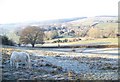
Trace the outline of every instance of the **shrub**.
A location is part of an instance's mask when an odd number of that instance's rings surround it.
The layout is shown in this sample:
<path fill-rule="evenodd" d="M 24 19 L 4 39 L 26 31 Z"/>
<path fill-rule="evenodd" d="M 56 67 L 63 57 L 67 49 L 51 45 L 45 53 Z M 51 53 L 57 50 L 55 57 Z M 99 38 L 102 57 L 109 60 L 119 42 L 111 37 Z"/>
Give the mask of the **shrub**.
<path fill-rule="evenodd" d="M 3 45 L 7 45 L 14 46 L 15 43 L 6 36 L 0 36 L 2 46 Z"/>
<path fill-rule="evenodd" d="M 63 42 L 68 42 L 68 39 L 64 39 L 66 40 L 63 40 Z"/>

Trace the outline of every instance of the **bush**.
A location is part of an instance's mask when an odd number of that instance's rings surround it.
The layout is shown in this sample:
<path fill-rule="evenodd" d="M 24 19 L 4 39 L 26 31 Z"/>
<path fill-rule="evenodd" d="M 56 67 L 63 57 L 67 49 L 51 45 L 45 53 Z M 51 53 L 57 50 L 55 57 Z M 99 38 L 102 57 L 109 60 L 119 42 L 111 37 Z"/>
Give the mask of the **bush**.
<path fill-rule="evenodd" d="M 68 39 L 64 39 L 63 42 L 68 42 Z"/>
<path fill-rule="evenodd" d="M 58 39 L 58 40 L 53 41 L 53 43 L 62 43 L 62 40 Z"/>
<path fill-rule="evenodd" d="M 109 38 L 107 36 L 103 36 L 103 38 Z"/>
<path fill-rule="evenodd" d="M 15 43 L 6 36 L 0 36 L 1 42 L 2 40 L 1 44 L 3 45 L 7 45 L 14 46 Z"/>

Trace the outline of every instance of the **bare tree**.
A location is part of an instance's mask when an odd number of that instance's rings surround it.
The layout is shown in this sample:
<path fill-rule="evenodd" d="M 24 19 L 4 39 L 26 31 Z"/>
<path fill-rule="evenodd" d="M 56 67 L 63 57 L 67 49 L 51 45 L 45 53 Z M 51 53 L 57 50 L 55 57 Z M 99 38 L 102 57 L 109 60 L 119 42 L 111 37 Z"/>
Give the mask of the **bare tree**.
<path fill-rule="evenodd" d="M 58 36 L 58 31 L 56 30 L 54 31 L 50 31 L 45 33 L 45 36 L 47 40 L 50 40 L 58 37 L 59 35 Z"/>
<path fill-rule="evenodd" d="M 43 44 L 44 32 L 42 28 L 35 26 L 29 26 L 25 28 L 24 28 L 21 33 L 20 38 L 20 42 L 24 44 L 31 44 L 33 48 L 35 46 L 33 45 L 40 43 L 38 44 Z"/>
<path fill-rule="evenodd" d="M 88 32 L 88 36 L 92 38 L 99 38 L 100 37 L 100 33 L 99 29 L 95 28 L 91 28 Z"/>

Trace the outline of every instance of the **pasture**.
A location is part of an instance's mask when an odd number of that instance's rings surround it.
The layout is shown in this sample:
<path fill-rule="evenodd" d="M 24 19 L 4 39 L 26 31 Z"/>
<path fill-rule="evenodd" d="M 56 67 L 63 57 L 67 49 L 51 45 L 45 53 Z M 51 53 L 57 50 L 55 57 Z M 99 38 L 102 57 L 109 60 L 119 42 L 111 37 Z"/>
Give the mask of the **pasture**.
<path fill-rule="evenodd" d="M 96 48 L 75 48 L 75 52 L 74 50 L 73 52 L 71 48 L 57 48 L 53 49 L 47 48 L 36 48 L 18 47 L 3 46 L 3 48 L 1 48 L 2 58 L 2 66 L 1 66 L 3 74 L 2 72 L 3 81 L 4 80 L 112 80 L 118 80 L 118 58 L 118 49 L 116 48 L 100 48 L 102 49 Z M 27 69 L 23 67 L 19 67 L 18 69 L 12 68 L 10 65 L 10 59 L 11 53 L 14 51 L 16 51 L 29 53 L 32 64 L 32 68 L 31 69 Z"/>
<path fill-rule="evenodd" d="M 87 39 L 87 41 L 84 37 L 83 39 L 85 40 L 82 40 L 74 42 L 60 43 L 50 43 L 46 43 L 42 45 L 40 44 L 36 44 L 36 47 L 58 47 L 58 44 L 59 44 L 59 45 L 64 47 L 65 46 L 73 46 L 73 47 L 77 45 L 78 46 L 90 46 L 88 45 L 92 46 L 93 44 L 93 46 L 98 45 L 114 45 L 118 46 L 118 38 L 109 38 L 95 39 Z M 52 42 L 58 39 L 53 39 L 55 40 L 46 41 L 48 42 Z M 65 39 L 73 39 L 71 38 L 64 38 Z M 62 39 L 59 40 L 63 40 L 63 37 Z"/>

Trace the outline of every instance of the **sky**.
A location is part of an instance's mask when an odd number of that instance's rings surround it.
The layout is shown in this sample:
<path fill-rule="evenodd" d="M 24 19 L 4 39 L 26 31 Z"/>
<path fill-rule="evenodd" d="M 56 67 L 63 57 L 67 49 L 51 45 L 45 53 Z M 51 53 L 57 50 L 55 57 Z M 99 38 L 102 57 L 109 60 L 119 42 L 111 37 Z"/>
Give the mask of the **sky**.
<path fill-rule="evenodd" d="M 90 17 L 101 15 L 118 15 L 118 4 L 119 0 L 0 0 L 0 24 L 15 23 L 21 22 L 34 21 L 40 21 L 56 19 L 68 18 L 77 17 L 81 17 L 85 16 Z"/>

